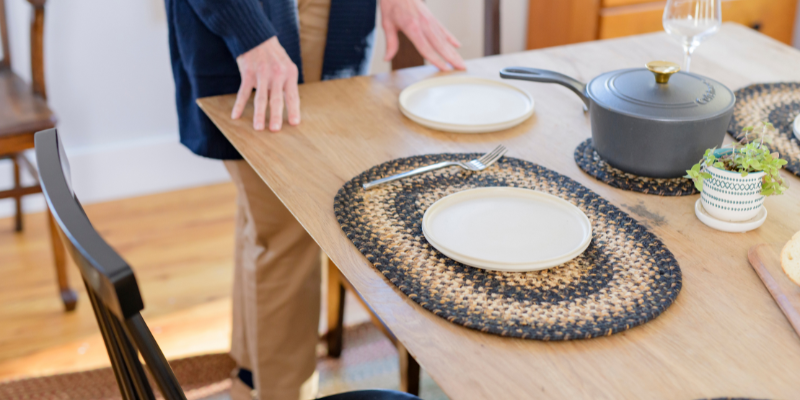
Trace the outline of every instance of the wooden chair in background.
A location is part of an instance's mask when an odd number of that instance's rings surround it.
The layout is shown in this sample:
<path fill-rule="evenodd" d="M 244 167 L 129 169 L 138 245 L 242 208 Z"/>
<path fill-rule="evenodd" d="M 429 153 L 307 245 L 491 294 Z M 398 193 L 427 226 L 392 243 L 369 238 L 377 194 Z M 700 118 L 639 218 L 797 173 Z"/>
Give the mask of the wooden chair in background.
<path fill-rule="evenodd" d="M 15 217 L 15 231 L 20 232 L 23 228 L 22 201 L 23 196 L 42 192 L 39 183 L 29 186 L 21 186 L 21 171 L 24 167 L 34 179 L 38 179 L 38 174 L 34 166 L 25 156 L 23 152 L 34 147 L 34 133 L 41 130 L 55 127 L 56 118 L 46 103 L 46 92 L 43 61 L 44 11 L 45 0 L 28 0 L 33 9 L 30 25 L 31 69 L 32 84 L 28 84 L 12 71 L 6 10 L 4 0 L 0 0 L 0 38 L 4 57 L 0 61 L 0 159 L 10 159 L 13 164 L 14 188 L 0 191 L 0 199 L 13 198 L 16 204 Z M 60 296 L 67 311 L 74 310 L 78 298 L 75 292 L 69 287 L 66 270 L 66 261 L 64 248 L 56 232 L 52 217 L 48 211 L 48 221 Z"/>
<path fill-rule="evenodd" d="M 72 190 L 68 175 L 69 165 L 55 128 L 35 134 L 35 146 L 40 175 L 40 181 L 50 210 L 55 220 L 57 233 L 64 241 L 83 278 L 109 357 L 123 399 L 155 399 L 154 393 L 139 357 L 145 361 L 146 367 L 165 399 L 187 399 L 171 368 L 140 313 L 144 306 L 133 270 L 105 241 L 93 227 Z M 323 398 L 327 400 L 419 400 L 418 397 L 394 391 L 369 390 L 339 394 Z"/>
<path fill-rule="evenodd" d="M 361 304 L 369 313 L 373 324 L 387 336 L 397 349 L 400 367 L 400 390 L 419 396 L 420 375 L 421 371 L 419 364 L 376 315 L 342 274 L 336 265 L 326 257 L 325 262 L 328 275 L 327 316 L 327 326 L 326 340 L 328 348 L 328 356 L 337 358 L 341 355 L 343 342 L 345 297 L 347 291 L 354 293 Z M 484 56 L 500 54 L 500 0 L 484 0 Z M 410 40 L 401 32 L 399 36 L 399 47 L 398 52 L 392 62 L 392 70 L 424 65 L 424 59 L 414 47 Z"/>

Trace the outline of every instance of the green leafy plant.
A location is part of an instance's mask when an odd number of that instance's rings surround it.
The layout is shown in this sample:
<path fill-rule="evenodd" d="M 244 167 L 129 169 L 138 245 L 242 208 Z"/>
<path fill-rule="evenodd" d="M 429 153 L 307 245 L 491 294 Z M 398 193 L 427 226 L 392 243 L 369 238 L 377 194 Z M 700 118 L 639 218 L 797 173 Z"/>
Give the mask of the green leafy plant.
<path fill-rule="evenodd" d="M 691 178 L 700 192 L 703 188 L 703 180 L 713 178 L 710 173 L 706 172 L 706 168 L 713 166 L 720 169 L 740 173 L 743 178 L 752 172 L 764 172 L 761 194 L 766 196 L 773 195 L 780 195 L 788 188 L 788 184 L 783 180 L 779 173 L 782 166 L 788 162 L 780 158 L 778 152 L 770 152 L 764 143 L 769 141 L 768 132 L 775 129 L 770 122 L 761 122 L 754 127 L 750 126 L 743 129 L 744 137 L 740 143 L 736 143 L 719 149 L 714 148 L 706 150 L 702 159 L 689 170 L 687 170 L 687 178 Z"/>

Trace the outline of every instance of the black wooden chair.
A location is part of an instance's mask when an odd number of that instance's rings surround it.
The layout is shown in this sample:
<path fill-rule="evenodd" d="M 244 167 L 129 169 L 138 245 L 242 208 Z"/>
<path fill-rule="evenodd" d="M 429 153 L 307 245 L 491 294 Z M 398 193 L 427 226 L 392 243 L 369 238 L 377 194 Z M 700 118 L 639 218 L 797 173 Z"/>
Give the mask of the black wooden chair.
<path fill-rule="evenodd" d="M 79 268 L 103 338 L 123 399 L 155 399 L 154 393 L 138 357 L 140 353 L 146 366 L 165 399 L 186 399 L 184 394 L 169 365 L 140 313 L 144 306 L 133 270 L 104 240 L 93 227 L 71 188 L 69 164 L 55 128 L 35 133 L 35 145 L 40 181 L 48 206 L 56 222 L 58 233 Z M 395 391 L 369 390 L 333 395 L 324 399 L 331 400 L 411 400 L 419 397 Z"/>

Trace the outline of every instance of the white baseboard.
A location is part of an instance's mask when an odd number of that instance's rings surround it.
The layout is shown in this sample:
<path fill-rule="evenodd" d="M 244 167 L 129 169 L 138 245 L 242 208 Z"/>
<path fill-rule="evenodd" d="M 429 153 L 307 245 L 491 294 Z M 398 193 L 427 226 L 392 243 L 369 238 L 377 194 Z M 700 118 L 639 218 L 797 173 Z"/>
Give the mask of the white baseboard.
<path fill-rule="evenodd" d="M 112 200 L 211 184 L 228 181 L 229 177 L 221 161 L 208 159 L 196 156 L 178 142 L 177 134 L 159 136 L 109 145 L 65 149 L 69 160 L 74 191 L 83 204 Z M 23 203 L 23 212 L 44 211 L 45 203 L 41 194 L 25 196 Z M 1 161 L 0 166 L 0 189 L 9 188 L 13 186 L 11 161 Z M 0 217 L 13 216 L 14 204 L 12 199 L 0 200 Z M 31 150 L 27 156 L 35 163 L 35 154 Z M 30 183 L 33 179 L 23 175 L 23 183 Z"/>

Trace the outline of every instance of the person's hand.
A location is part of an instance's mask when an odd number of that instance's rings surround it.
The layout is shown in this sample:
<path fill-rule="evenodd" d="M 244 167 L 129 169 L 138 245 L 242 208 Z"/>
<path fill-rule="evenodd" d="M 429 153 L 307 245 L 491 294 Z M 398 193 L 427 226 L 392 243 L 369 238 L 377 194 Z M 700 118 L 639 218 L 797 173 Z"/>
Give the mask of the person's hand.
<path fill-rule="evenodd" d="M 241 116 L 253 89 L 255 89 L 253 127 L 257 130 L 263 130 L 265 126 L 266 112 L 268 103 L 270 108 L 269 129 L 274 132 L 282 129 L 284 101 L 288 112 L 288 120 L 290 125 L 296 125 L 300 123 L 300 102 L 297 83 L 298 75 L 298 68 L 292 61 L 280 44 L 277 37 L 273 37 L 236 58 L 241 77 L 241 83 L 231 115 L 233 119 L 237 119 Z"/>
<path fill-rule="evenodd" d="M 460 43 L 436 19 L 421 0 L 381 0 L 380 5 L 382 25 L 386 35 L 386 50 L 385 61 L 389 61 L 396 55 L 399 45 L 398 30 L 402 31 L 409 39 L 424 58 L 441 70 L 446 71 L 452 70 L 448 63 L 457 69 L 462 70 L 466 69 L 463 60 L 455 49 L 460 47 Z"/>

